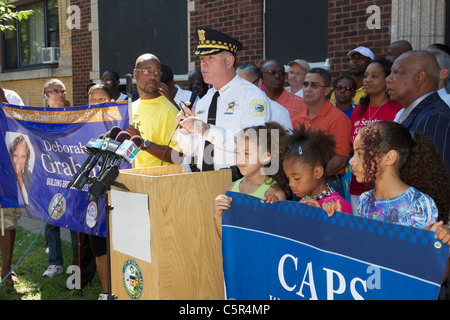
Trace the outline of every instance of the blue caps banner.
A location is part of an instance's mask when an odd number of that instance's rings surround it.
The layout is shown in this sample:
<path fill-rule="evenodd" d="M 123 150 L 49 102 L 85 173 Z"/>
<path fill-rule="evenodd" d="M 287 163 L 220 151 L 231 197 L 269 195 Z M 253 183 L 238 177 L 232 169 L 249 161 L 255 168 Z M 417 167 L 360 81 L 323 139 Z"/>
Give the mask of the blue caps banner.
<path fill-rule="evenodd" d="M 434 238 L 434 232 L 380 222 L 338 212 L 330 218 L 322 209 L 289 201 L 267 204 L 259 199 L 239 193 L 227 192 L 232 199 L 230 210 L 224 211 L 222 226 L 222 244 L 226 299 L 251 300 L 294 300 L 298 299 L 339 300 L 362 299 L 366 300 L 421 299 L 437 299 L 449 253 L 449 246 Z"/>
<path fill-rule="evenodd" d="M 125 130 L 129 122 L 127 104 L 117 103 L 107 103 L 102 105 L 58 108 L 20 107 L 7 104 L 0 104 L 0 201 L 2 208 L 26 208 L 29 217 L 46 222 L 51 215 L 48 223 L 80 232 L 106 237 L 104 209 L 105 199 L 100 197 L 97 203 L 88 201 L 89 184 L 85 184 L 80 190 L 73 187 L 65 191 L 69 183 L 89 156 L 83 149 L 91 139 L 97 139 L 115 127 Z M 90 173 L 90 177 L 96 178 L 101 170 L 98 162 Z M 129 168 L 130 164 L 124 163 L 120 168 Z"/>

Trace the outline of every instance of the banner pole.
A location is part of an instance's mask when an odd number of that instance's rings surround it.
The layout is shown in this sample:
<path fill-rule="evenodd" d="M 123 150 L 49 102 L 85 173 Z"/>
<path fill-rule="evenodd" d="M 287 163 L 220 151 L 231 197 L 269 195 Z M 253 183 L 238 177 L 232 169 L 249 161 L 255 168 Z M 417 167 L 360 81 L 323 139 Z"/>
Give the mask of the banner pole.
<path fill-rule="evenodd" d="M 79 277 L 80 288 L 79 289 L 79 296 L 81 296 L 83 295 L 82 290 L 82 284 L 81 286 L 82 280 L 82 260 L 81 256 L 82 254 L 81 237 L 81 233 L 79 232 L 77 232 L 77 237 L 78 255 L 78 265 L 80 270 Z"/>
<path fill-rule="evenodd" d="M 129 124 L 131 125 L 133 124 L 132 109 L 132 86 L 133 78 L 131 74 L 127 74 L 126 77 L 126 88 L 128 104 L 128 108 Z"/>

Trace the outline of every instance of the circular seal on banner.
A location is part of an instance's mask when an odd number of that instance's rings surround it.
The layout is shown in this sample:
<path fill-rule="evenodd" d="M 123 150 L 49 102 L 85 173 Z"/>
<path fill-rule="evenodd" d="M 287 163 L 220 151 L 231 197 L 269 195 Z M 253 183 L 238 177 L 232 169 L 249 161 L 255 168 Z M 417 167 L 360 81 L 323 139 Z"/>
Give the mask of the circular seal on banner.
<path fill-rule="evenodd" d="M 50 202 L 48 212 L 49 215 L 53 215 L 50 217 L 55 220 L 59 220 L 64 214 L 66 209 L 66 200 L 60 193 L 56 193 L 58 194 L 55 194 Z"/>
<path fill-rule="evenodd" d="M 144 282 L 143 284 L 143 279 L 141 271 L 138 265 L 135 261 L 131 260 L 127 260 L 124 264 L 122 271 L 122 280 L 124 288 L 128 295 L 132 300 L 138 300 L 142 297 Z"/>
<path fill-rule="evenodd" d="M 86 218 L 85 218 L 87 226 L 91 228 L 92 228 L 96 225 L 98 214 L 98 210 L 97 205 L 95 201 L 91 201 L 88 206 L 86 212 Z"/>

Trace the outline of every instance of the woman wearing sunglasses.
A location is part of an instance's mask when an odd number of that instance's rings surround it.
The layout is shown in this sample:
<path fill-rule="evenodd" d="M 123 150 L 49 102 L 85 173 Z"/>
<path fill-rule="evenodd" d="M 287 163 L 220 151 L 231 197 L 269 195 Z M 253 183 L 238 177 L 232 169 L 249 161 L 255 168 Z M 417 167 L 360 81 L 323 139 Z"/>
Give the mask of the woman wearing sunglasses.
<path fill-rule="evenodd" d="M 353 99 L 356 93 L 357 88 L 356 81 L 352 77 L 348 76 L 342 76 L 338 78 L 333 82 L 335 100 L 334 105 L 343 111 L 350 119 L 355 106 L 357 106 L 353 104 Z"/>

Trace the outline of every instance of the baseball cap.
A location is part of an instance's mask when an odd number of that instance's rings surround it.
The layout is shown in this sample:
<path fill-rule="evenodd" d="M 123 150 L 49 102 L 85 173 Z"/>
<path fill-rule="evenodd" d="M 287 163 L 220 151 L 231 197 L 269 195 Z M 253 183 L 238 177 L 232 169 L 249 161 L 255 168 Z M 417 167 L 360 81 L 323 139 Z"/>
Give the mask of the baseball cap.
<path fill-rule="evenodd" d="M 293 66 L 291 65 L 295 63 L 297 64 L 302 68 L 306 70 L 307 71 L 309 71 L 310 67 L 310 66 L 307 61 L 299 59 L 295 59 L 297 60 L 294 60 L 288 63 L 289 66 Z"/>
<path fill-rule="evenodd" d="M 372 51 L 368 48 L 363 46 L 360 46 L 350 51 L 348 54 L 349 58 L 353 53 L 357 52 L 364 56 L 369 58 L 373 60 L 374 59 L 374 55 Z"/>

